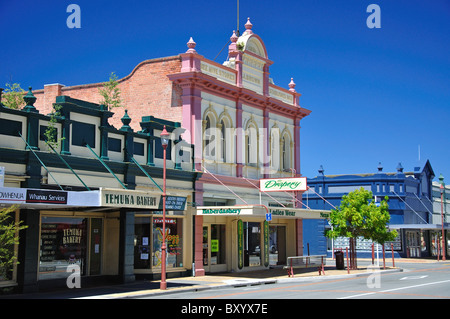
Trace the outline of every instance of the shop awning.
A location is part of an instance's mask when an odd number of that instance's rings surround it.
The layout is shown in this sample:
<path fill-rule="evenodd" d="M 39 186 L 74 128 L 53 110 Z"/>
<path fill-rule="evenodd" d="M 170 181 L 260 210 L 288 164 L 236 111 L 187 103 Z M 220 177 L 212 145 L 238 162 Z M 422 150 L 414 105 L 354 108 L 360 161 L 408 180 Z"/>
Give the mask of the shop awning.
<path fill-rule="evenodd" d="M 388 226 L 389 229 L 406 229 L 419 230 L 441 230 L 443 225 L 439 224 L 393 224 Z M 450 224 L 448 223 L 444 223 L 444 229 L 450 229 Z"/>
<path fill-rule="evenodd" d="M 324 210 L 318 210 L 294 208 L 270 207 L 266 208 L 262 206 L 250 205 L 237 206 L 201 206 L 197 207 L 196 215 L 209 216 L 248 216 L 261 217 L 265 218 L 267 213 L 271 214 L 273 218 L 306 219 L 325 219 L 330 217 L 330 211 Z"/>

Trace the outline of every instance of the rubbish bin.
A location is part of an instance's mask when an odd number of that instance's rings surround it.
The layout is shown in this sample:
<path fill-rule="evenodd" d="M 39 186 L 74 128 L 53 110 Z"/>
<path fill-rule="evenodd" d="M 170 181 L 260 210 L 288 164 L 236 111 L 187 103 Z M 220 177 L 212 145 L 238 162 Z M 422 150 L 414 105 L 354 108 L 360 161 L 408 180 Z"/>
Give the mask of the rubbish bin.
<path fill-rule="evenodd" d="M 341 270 L 343 270 L 345 268 L 344 263 L 344 255 L 342 251 L 336 251 L 335 253 L 336 265 L 336 269 Z"/>

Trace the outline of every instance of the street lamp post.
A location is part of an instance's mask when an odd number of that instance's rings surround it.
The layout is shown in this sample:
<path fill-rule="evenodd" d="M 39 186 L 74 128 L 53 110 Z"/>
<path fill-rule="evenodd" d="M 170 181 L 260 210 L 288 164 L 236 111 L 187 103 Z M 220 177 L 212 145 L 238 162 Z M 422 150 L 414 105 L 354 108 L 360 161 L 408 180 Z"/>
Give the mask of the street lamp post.
<path fill-rule="evenodd" d="M 442 233 L 442 246 L 443 255 L 442 260 L 445 261 L 446 261 L 446 248 L 445 244 L 444 227 L 444 223 L 443 204 L 443 197 L 444 189 L 443 182 L 442 182 L 440 186 L 441 202 L 441 215 Z M 442 180 L 443 181 L 443 177 Z M 439 255 L 439 252 L 438 253 Z"/>
<path fill-rule="evenodd" d="M 163 130 L 160 135 L 161 142 L 163 149 L 163 221 L 162 240 L 162 244 L 161 248 L 162 252 L 161 271 L 161 275 L 160 290 L 167 290 L 166 273 L 166 230 L 165 232 L 166 224 L 166 217 L 165 219 L 166 213 L 166 150 L 168 145 L 169 139 L 169 134 L 166 130 L 165 124 Z"/>

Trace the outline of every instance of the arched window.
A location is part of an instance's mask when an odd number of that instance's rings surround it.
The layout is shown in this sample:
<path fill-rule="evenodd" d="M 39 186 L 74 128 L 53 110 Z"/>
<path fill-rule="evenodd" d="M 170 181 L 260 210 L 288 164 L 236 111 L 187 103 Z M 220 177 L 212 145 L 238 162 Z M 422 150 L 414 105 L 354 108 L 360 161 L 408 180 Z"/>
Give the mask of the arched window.
<path fill-rule="evenodd" d="M 247 127 L 246 134 L 246 142 L 245 146 L 246 160 L 246 164 L 250 166 L 257 166 L 258 162 L 258 135 L 256 126 L 252 123 Z"/>
<path fill-rule="evenodd" d="M 226 162 L 227 160 L 227 153 L 226 148 L 227 150 L 226 139 L 226 128 L 225 124 L 223 120 L 221 120 L 220 124 L 221 138 L 220 142 L 221 150 L 221 158 L 223 162 Z"/>
<path fill-rule="evenodd" d="M 204 157 L 207 158 L 213 158 L 215 155 L 215 149 L 214 145 L 215 137 L 213 133 L 212 134 L 211 121 L 210 116 L 206 116 L 205 122 L 204 137 Z"/>
<path fill-rule="evenodd" d="M 291 145 L 290 138 L 287 134 L 283 134 L 281 141 L 281 166 L 282 164 L 281 170 L 286 171 L 290 170 L 291 166 Z"/>

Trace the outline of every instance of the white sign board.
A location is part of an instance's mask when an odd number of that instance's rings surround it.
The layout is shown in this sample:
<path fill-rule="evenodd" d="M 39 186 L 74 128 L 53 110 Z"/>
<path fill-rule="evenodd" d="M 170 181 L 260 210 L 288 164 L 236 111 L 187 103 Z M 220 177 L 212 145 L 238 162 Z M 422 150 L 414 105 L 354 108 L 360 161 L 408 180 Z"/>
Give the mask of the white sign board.
<path fill-rule="evenodd" d="M 267 179 L 260 179 L 260 191 L 269 192 L 292 191 L 307 191 L 307 181 L 306 177 L 298 177 L 296 178 L 289 178 Z"/>
<path fill-rule="evenodd" d="M 5 171 L 5 167 L 1 166 L 0 167 L 0 187 L 4 187 Z"/>

